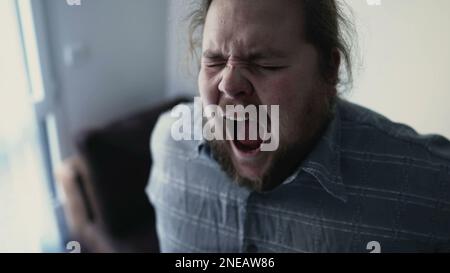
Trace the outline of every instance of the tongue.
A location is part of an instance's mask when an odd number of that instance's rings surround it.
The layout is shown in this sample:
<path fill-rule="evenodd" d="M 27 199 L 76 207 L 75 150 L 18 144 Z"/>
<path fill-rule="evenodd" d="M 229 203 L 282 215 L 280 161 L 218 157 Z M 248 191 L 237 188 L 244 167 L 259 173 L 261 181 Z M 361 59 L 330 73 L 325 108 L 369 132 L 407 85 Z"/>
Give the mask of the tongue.
<path fill-rule="evenodd" d="M 262 143 L 262 141 L 260 140 L 237 140 L 236 142 L 238 143 L 240 147 L 238 148 L 242 148 L 246 150 L 255 150 L 259 148 Z"/>
<path fill-rule="evenodd" d="M 255 150 L 259 148 L 263 141 L 262 141 L 258 136 L 256 140 L 250 140 L 250 123 L 247 119 L 247 121 L 245 121 L 245 138 L 244 140 L 240 140 L 237 138 L 236 137 L 236 141 L 238 148 L 245 150 Z"/>

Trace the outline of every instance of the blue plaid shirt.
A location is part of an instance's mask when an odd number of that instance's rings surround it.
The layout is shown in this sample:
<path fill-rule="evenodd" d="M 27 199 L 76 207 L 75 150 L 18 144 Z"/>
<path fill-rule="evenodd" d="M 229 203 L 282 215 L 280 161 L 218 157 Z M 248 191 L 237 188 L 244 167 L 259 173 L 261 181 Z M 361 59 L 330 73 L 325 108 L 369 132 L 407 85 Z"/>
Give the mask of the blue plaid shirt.
<path fill-rule="evenodd" d="M 419 135 L 409 127 L 391 122 L 383 116 L 357 105 L 339 99 L 335 116 L 314 150 L 285 183 L 266 193 L 257 193 L 234 184 L 210 155 L 208 146 L 202 141 L 174 141 L 171 136 L 171 126 L 174 121 L 167 113 L 161 117 L 152 135 L 151 144 L 153 164 L 147 193 L 156 211 L 157 230 L 162 252 L 370 252 L 368 244 L 374 241 L 381 252 L 425 252 L 450 251 L 450 142 L 441 136 L 433 135 Z"/>

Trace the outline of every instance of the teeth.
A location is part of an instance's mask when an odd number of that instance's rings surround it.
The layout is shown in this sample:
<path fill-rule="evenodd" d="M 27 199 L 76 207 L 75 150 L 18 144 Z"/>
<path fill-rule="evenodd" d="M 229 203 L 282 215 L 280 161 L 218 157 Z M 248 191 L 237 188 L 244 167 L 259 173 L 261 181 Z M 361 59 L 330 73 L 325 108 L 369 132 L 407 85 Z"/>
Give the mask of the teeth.
<path fill-rule="evenodd" d="M 236 121 L 240 122 L 245 121 L 258 121 L 258 116 L 261 115 L 265 115 L 267 116 L 267 120 L 270 120 L 270 115 L 268 115 L 267 110 L 263 109 L 259 109 L 258 113 L 255 115 L 249 114 L 247 115 L 248 112 L 244 111 L 240 111 L 234 112 L 235 111 L 227 112 L 223 110 L 223 109 L 219 107 L 218 110 L 218 115 L 224 119 L 232 121 Z"/>
<path fill-rule="evenodd" d="M 254 119 L 256 122 L 258 116 L 254 117 L 251 115 L 246 115 L 246 112 L 233 112 L 231 113 L 226 113 L 226 116 L 223 118 L 233 121 L 239 121 L 239 122 L 251 120 L 253 121 Z"/>
<path fill-rule="evenodd" d="M 250 119 L 244 115 L 246 114 L 244 113 L 234 113 L 236 112 L 228 113 L 224 113 L 222 109 L 219 108 L 218 114 L 223 118 L 232 121 L 246 121 Z"/>
<path fill-rule="evenodd" d="M 226 119 L 232 121 L 246 121 L 250 119 L 246 117 L 239 117 L 231 116 L 232 115 L 224 117 Z"/>

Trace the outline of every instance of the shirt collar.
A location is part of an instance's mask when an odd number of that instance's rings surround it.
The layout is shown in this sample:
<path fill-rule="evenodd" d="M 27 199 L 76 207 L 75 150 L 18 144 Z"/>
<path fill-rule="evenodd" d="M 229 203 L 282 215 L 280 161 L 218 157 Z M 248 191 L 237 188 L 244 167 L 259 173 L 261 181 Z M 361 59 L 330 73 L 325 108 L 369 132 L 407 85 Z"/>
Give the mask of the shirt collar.
<path fill-rule="evenodd" d="M 327 192 L 344 202 L 348 201 L 348 197 L 345 185 L 344 185 L 341 173 L 341 151 L 340 147 L 341 139 L 341 115 L 339 109 L 340 100 L 337 100 L 334 115 L 325 132 L 320 139 L 316 146 L 303 162 L 299 169 L 313 176 Z M 297 172 L 296 177 L 298 176 L 300 172 Z"/>
<path fill-rule="evenodd" d="M 333 117 L 320 139 L 313 150 L 294 173 L 283 182 L 283 184 L 295 183 L 300 180 L 299 177 L 302 171 L 307 173 L 314 177 L 318 182 L 328 193 L 344 202 L 348 200 L 347 192 L 341 174 L 341 153 L 340 149 L 341 133 L 341 117 L 339 109 L 340 100 L 338 98 Z M 209 156 L 211 156 L 209 147 L 204 139 L 203 139 L 198 142 L 197 148 L 199 153 L 205 152 Z"/>

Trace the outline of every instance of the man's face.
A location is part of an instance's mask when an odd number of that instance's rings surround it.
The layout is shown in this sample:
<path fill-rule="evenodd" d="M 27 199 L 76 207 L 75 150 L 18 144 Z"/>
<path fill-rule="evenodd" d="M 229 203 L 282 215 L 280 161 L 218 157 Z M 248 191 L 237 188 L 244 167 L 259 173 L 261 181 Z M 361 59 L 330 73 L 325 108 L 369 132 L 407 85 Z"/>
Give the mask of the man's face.
<path fill-rule="evenodd" d="M 225 105 L 279 105 L 279 149 L 272 152 L 263 152 L 251 141 L 216 140 L 211 142 L 213 151 L 224 169 L 237 181 L 256 190 L 266 190 L 279 184 L 305 156 L 328 116 L 328 100 L 331 95 L 330 87 L 322 82 L 318 68 L 318 54 L 315 48 L 305 41 L 300 1 L 290 0 L 214 0 L 208 12 L 203 36 L 201 70 L 199 76 L 199 89 L 204 106 L 214 104 L 225 110 Z"/>

